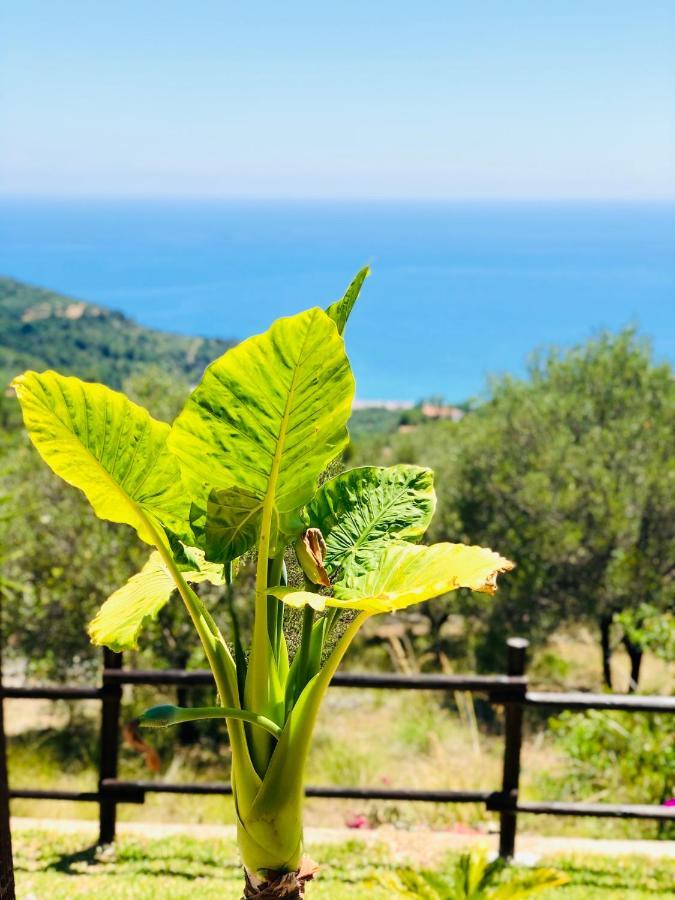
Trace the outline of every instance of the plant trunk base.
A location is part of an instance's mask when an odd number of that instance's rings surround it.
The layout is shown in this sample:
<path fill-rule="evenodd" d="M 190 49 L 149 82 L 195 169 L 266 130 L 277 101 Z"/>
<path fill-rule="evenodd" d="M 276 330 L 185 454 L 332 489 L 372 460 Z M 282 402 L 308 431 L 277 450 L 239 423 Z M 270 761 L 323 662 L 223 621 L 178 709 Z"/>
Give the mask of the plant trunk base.
<path fill-rule="evenodd" d="M 244 870 L 246 884 L 242 900 L 302 900 L 305 896 L 305 887 L 308 882 L 313 879 L 318 867 L 310 858 L 304 857 L 300 869 L 293 872 L 278 872 L 268 871 L 266 880 L 262 880 L 255 875 Z"/>

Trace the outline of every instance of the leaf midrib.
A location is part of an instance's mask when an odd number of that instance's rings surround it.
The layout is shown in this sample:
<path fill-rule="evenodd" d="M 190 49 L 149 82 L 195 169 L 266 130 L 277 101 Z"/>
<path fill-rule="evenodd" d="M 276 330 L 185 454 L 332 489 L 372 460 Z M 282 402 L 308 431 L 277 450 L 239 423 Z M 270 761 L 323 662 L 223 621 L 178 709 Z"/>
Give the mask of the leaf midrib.
<path fill-rule="evenodd" d="M 396 497 L 382 507 L 377 515 L 368 526 L 368 527 L 361 531 L 358 540 L 348 549 L 344 555 L 345 558 L 351 557 L 355 558 L 358 552 L 363 546 L 367 538 L 382 520 L 387 512 L 400 501 L 401 497 L 407 492 L 409 485 L 405 485 L 399 492 Z"/>
<path fill-rule="evenodd" d="M 304 356 L 306 346 L 311 330 L 309 322 L 303 340 L 296 358 L 283 412 L 272 462 L 265 499 L 263 505 L 261 529 L 261 533 L 267 533 L 276 507 L 276 489 L 287 436 L 289 417 L 295 397 L 297 379 Z"/>

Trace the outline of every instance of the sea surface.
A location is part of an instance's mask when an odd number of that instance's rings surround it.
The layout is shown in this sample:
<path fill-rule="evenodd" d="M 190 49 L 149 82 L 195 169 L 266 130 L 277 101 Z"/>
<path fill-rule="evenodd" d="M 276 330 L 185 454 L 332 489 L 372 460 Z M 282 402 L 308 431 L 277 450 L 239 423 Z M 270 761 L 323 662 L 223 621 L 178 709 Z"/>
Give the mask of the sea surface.
<path fill-rule="evenodd" d="M 675 360 L 675 204 L 508 204 L 268 202 L 122 200 L 92 201 L 0 199 L 0 273 L 123 311 L 146 325 L 178 332 L 240 338 L 265 329 L 275 317 L 335 300 L 361 265 L 370 264 L 373 270 L 346 332 L 360 399 L 416 400 L 436 394 L 454 402 L 483 394 L 490 374 L 523 374 L 528 356 L 536 348 L 573 345 L 604 329 L 616 330 L 631 324 L 652 339 L 657 358 Z"/>

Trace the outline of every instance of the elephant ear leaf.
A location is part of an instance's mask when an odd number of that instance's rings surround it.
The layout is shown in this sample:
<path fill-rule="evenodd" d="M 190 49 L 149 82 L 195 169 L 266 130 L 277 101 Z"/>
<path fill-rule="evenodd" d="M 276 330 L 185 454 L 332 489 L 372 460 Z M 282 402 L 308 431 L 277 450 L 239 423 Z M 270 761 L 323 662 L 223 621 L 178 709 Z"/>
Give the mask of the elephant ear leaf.
<path fill-rule="evenodd" d="M 297 513 L 314 495 L 319 475 L 347 444 L 346 424 L 351 411 L 354 383 L 342 340 L 333 321 L 318 307 L 278 321 L 266 332 L 242 342 L 210 365 L 172 428 L 168 444 L 180 460 L 196 511 L 206 512 L 205 539 L 217 562 L 240 554 L 255 542 L 257 533 L 266 533 L 273 553 L 281 537 L 290 537 L 303 526 Z"/>
<path fill-rule="evenodd" d="M 25 424 L 32 442 L 42 457 L 57 475 L 83 492 L 100 518 L 133 526 L 141 539 L 150 544 L 156 544 L 159 524 L 180 533 L 184 530 L 187 517 L 187 506 L 180 483 L 180 469 L 177 461 L 167 449 L 168 425 L 152 418 L 146 410 L 130 401 L 126 396 L 99 384 L 87 383 L 49 371 L 40 374 L 28 371 L 12 381 L 21 405 Z"/>
<path fill-rule="evenodd" d="M 398 465 L 388 468 L 362 467 L 349 470 L 324 483 L 307 508 L 310 525 L 321 529 L 326 543 L 325 566 L 331 576 L 346 585 L 376 567 L 383 550 L 394 541 L 417 541 L 422 537 L 428 526 L 435 510 L 436 500 L 433 484 L 433 473 L 430 469 L 408 465 Z"/>
<path fill-rule="evenodd" d="M 153 552 L 140 572 L 130 578 L 128 582 L 112 594 L 105 602 L 94 619 L 89 623 L 88 634 L 95 645 L 104 645 L 117 652 L 129 649 L 137 649 L 138 636 L 144 625 L 154 618 L 168 601 L 176 585 L 172 576 L 157 552 Z M 223 584 L 222 566 L 205 563 L 199 551 L 192 552 L 199 557 L 199 568 L 183 572 L 183 578 L 192 583 L 208 581 L 214 584 Z"/>
<path fill-rule="evenodd" d="M 513 569 L 513 563 L 488 548 L 459 544 L 441 543 L 430 546 L 419 546 L 401 542 L 392 544 L 381 553 L 378 566 L 355 580 L 348 586 L 337 584 L 335 588 L 335 597 L 328 597 L 305 591 L 297 591 L 292 588 L 273 588 L 272 593 L 291 606 L 298 607 L 309 605 L 318 610 L 328 607 L 358 610 L 372 614 L 396 611 L 463 587 L 480 593 L 495 593 L 497 574 Z"/>
<path fill-rule="evenodd" d="M 370 267 L 364 267 L 357 274 L 348 287 L 343 297 L 329 306 L 326 310 L 327 315 L 335 322 L 339 333 L 343 335 L 346 324 L 359 295 L 366 278 L 370 275 Z"/>
<path fill-rule="evenodd" d="M 262 504 L 258 495 L 237 487 L 220 489 L 212 489 L 209 495 L 204 528 L 204 539 L 207 558 L 227 562 L 231 561 L 242 555 L 256 543 L 262 516 Z"/>

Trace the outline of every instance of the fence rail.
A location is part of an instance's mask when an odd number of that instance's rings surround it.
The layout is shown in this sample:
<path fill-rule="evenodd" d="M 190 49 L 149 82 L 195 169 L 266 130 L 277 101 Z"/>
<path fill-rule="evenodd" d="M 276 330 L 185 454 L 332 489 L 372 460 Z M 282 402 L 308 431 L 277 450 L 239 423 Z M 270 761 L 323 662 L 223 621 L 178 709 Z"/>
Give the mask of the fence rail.
<path fill-rule="evenodd" d="M 448 803 L 480 803 L 500 816 L 499 854 L 507 859 L 515 853 L 518 814 L 675 820 L 675 809 L 654 805 L 541 802 L 524 802 L 519 799 L 523 721 L 526 711 L 533 707 L 578 710 L 598 709 L 666 713 L 675 713 L 675 697 L 530 691 L 525 672 L 527 641 L 513 637 L 507 643 L 507 672 L 503 675 L 417 675 L 336 673 L 331 683 L 331 687 L 407 690 L 465 691 L 486 694 L 492 704 L 504 706 L 504 745 L 501 789 L 493 791 L 455 791 L 337 786 L 308 786 L 305 793 L 311 797 L 341 799 L 364 799 Z M 65 800 L 99 803 L 99 842 L 108 844 L 115 839 L 117 805 L 121 803 L 143 804 L 147 793 L 230 795 L 231 787 L 228 783 L 210 782 L 176 784 L 150 780 L 129 781 L 118 779 L 118 756 L 120 732 L 122 689 L 124 685 L 155 685 L 193 687 L 214 685 L 209 670 L 124 670 L 122 655 L 105 650 L 102 686 L 34 687 L 0 687 L 0 698 L 98 700 L 102 702 L 98 788 L 94 791 L 41 790 L 17 787 L 9 790 L 9 798 Z"/>

